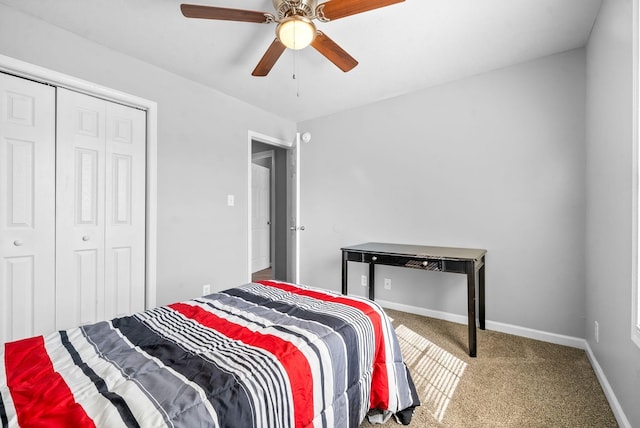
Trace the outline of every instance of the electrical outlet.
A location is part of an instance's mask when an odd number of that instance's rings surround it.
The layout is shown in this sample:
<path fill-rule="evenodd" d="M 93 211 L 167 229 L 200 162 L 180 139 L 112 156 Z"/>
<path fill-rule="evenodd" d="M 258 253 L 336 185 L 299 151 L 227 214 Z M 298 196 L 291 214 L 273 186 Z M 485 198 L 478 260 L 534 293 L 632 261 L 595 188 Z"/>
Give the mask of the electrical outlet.
<path fill-rule="evenodd" d="M 599 325 L 598 321 L 595 321 L 594 326 L 594 334 L 596 343 L 599 343 Z"/>
<path fill-rule="evenodd" d="M 368 285 L 367 277 L 366 275 L 362 275 L 361 278 L 361 284 L 364 288 L 365 287 Z"/>
<path fill-rule="evenodd" d="M 235 204 L 235 196 L 233 194 L 229 194 L 228 196 L 227 194 L 227 205 L 230 206 L 234 206 Z"/>
<path fill-rule="evenodd" d="M 387 290 L 391 290 L 391 279 L 387 278 L 385 278 L 384 281 L 384 289 Z"/>
<path fill-rule="evenodd" d="M 203 297 L 205 295 L 211 294 L 211 286 L 210 284 L 206 284 L 202 286 Z"/>

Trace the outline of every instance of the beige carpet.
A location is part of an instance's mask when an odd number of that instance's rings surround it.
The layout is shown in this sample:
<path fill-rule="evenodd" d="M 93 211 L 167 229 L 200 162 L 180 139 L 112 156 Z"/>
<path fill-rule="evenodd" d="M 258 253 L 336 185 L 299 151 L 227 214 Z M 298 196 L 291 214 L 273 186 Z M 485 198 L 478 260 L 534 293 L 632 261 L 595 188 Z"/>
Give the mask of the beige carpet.
<path fill-rule="evenodd" d="M 470 358 L 467 353 L 467 326 L 395 311 L 386 310 L 392 318 L 405 357 L 418 391 L 422 405 L 416 409 L 410 427 L 480 428 L 484 427 L 553 428 L 567 427 L 574 428 L 605 428 L 618 426 L 585 352 L 577 349 L 495 332 L 478 330 L 478 358 Z M 400 427 L 393 419 L 383 425 L 372 425 L 376 427 Z M 366 420 L 360 428 L 373 427 Z"/>

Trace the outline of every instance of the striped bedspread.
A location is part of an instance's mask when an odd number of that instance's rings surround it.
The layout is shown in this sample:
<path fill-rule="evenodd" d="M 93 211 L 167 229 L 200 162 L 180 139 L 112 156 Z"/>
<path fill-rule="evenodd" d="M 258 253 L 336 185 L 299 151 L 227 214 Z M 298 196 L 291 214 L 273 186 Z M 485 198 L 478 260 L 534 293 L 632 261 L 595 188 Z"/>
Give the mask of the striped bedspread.
<path fill-rule="evenodd" d="M 188 301 L 160 307 L 130 316 L 5 344 L 0 355 L 0 416 L 2 426 L 83 427 L 267 427 L 357 427 L 371 409 L 395 415 L 402 423 L 409 423 L 414 406 L 419 405 L 414 386 L 402 358 L 394 331 L 386 315 L 374 302 L 344 296 L 323 290 L 264 280 Z"/>

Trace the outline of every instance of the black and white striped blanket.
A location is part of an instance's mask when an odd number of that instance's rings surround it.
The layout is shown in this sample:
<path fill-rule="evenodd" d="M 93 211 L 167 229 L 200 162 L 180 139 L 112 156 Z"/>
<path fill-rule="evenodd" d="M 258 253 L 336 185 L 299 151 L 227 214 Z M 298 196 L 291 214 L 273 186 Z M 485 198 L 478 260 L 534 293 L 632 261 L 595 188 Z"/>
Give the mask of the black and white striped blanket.
<path fill-rule="evenodd" d="M 358 427 L 371 408 L 398 415 L 402 421 L 409 422 L 414 407 L 419 404 L 413 384 L 402 358 L 394 330 L 382 309 L 372 301 L 344 296 L 323 290 L 265 280 L 189 301 L 156 308 L 134 315 L 5 344 L 0 358 L 0 418 L 2 426 L 97 427 Z"/>

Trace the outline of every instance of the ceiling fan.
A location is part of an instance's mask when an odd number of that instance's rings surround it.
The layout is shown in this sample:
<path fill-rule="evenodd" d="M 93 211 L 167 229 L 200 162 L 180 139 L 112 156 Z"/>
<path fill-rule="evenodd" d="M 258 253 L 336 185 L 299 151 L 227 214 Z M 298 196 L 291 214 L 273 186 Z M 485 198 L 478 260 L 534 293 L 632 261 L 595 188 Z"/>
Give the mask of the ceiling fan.
<path fill-rule="evenodd" d="M 207 19 L 262 23 L 277 23 L 275 40 L 271 44 L 253 71 L 252 76 L 266 76 L 287 47 L 294 50 L 301 49 L 310 45 L 314 48 L 344 72 L 351 70 L 359 63 L 324 33 L 316 29 L 312 21 L 316 19 L 322 22 L 328 22 L 348 16 L 387 6 L 405 1 L 403 0 L 330 0 L 318 5 L 316 0 L 272 0 L 278 16 L 271 13 L 257 11 L 188 4 L 181 4 L 181 11 L 185 17 Z"/>

